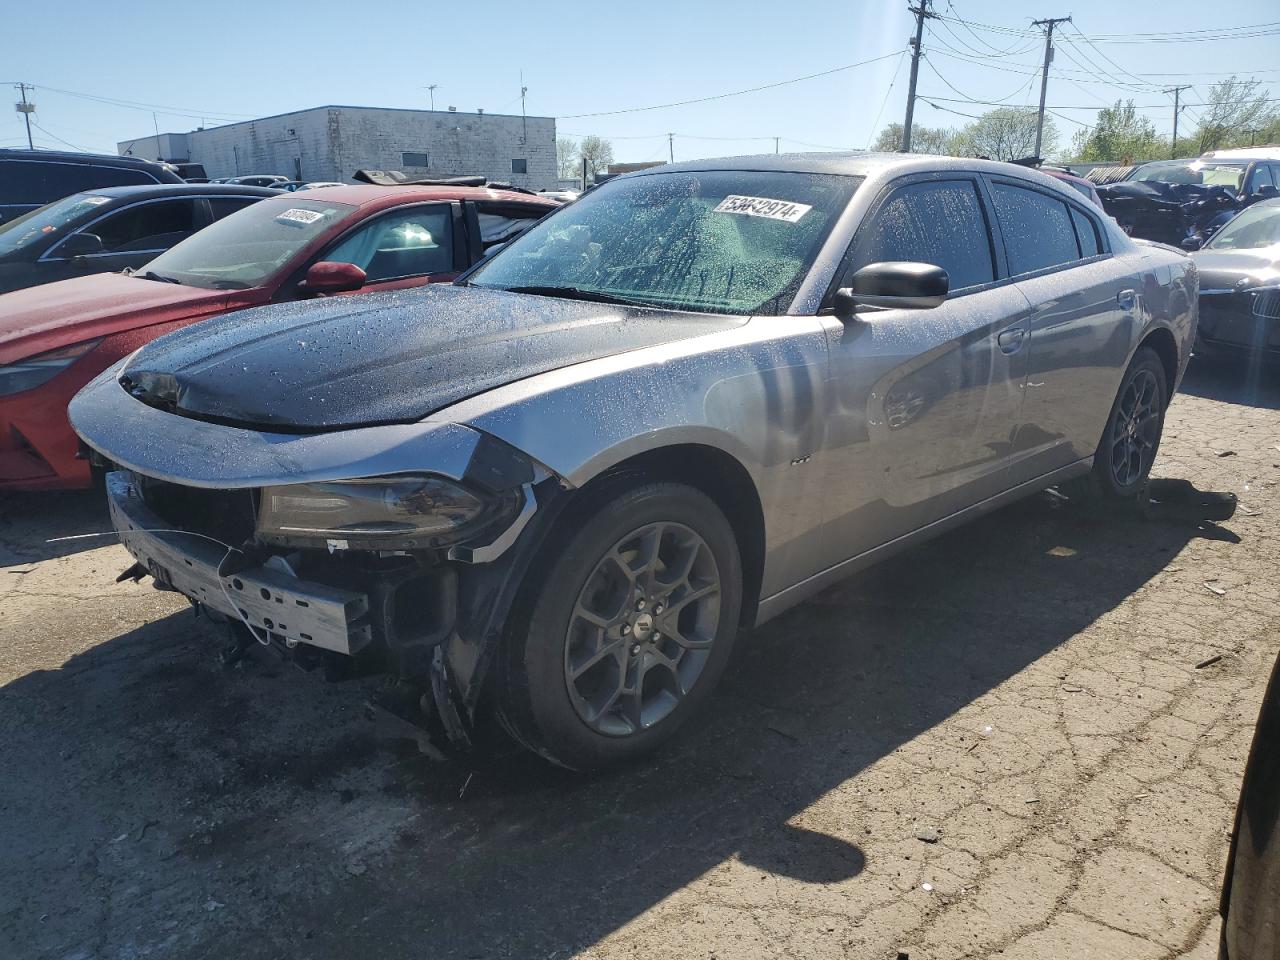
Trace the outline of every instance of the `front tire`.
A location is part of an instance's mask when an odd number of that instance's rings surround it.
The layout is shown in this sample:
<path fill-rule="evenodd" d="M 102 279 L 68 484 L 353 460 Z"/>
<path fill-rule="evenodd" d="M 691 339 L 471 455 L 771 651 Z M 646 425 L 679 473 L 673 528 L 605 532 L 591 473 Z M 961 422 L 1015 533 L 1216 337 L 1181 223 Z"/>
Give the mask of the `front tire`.
<path fill-rule="evenodd" d="M 1158 452 L 1168 400 L 1168 383 L 1163 363 L 1151 347 L 1141 347 L 1135 355 L 1123 378 L 1095 456 L 1092 473 L 1086 479 L 1089 492 L 1103 501 L 1126 502 L 1135 500 L 1144 488 Z"/>
<path fill-rule="evenodd" d="M 718 506 L 701 491 L 676 483 L 644 483 L 604 489 L 566 517 L 568 532 L 553 545 L 550 566 L 523 608 L 529 617 L 508 630 L 497 672 L 496 705 L 501 721 L 519 742 L 555 763 L 574 769 L 596 769 L 631 760 L 652 751 L 672 736 L 712 693 L 728 661 L 737 630 L 742 596 L 741 561 L 732 528 Z"/>

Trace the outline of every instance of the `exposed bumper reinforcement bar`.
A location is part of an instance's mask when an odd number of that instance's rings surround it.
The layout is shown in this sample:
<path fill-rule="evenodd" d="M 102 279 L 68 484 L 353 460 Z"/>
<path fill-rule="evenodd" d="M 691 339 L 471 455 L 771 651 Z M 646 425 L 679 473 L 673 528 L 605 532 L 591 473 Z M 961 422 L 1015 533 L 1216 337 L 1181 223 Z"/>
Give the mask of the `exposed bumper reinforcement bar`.
<path fill-rule="evenodd" d="M 120 471 L 107 474 L 106 487 L 112 522 L 123 544 L 158 582 L 221 614 L 250 623 L 256 631 L 349 655 L 357 652 L 371 640 L 371 628 L 365 621 L 369 608 L 367 595 L 298 579 L 280 570 L 258 567 L 226 574 L 228 548 L 196 534 L 177 532 L 155 532 L 171 526 L 147 507 L 128 473 Z"/>

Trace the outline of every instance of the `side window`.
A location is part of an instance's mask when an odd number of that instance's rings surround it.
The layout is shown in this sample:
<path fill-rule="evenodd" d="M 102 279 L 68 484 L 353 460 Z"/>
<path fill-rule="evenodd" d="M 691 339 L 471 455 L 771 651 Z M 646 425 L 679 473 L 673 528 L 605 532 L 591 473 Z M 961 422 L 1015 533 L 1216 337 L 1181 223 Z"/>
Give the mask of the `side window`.
<path fill-rule="evenodd" d="M 1075 261 L 1080 258 L 1075 231 L 1065 202 L 1033 190 L 995 181 L 992 185 L 994 202 L 1002 233 L 1012 275 L 1024 274 Z"/>
<path fill-rule="evenodd" d="M 1099 255 L 1102 251 L 1096 227 L 1091 218 L 1073 207 L 1069 211 L 1076 230 L 1081 258 L 1087 258 Z"/>
<path fill-rule="evenodd" d="M 545 208 L 527 207 L 513 204 L 501 205 L 477 203 L 476 207 L 480 230 L 482 250 L 486 250 L 493 246 L 508 242 L 521 232 L 548 212 Z"/>
<path fill-rule="evenodd" d="M 185 199 L 143 203 L 120 210 L 85 228 L 84 232 L 95 234 L 102 239 L 104 253 L 152 252 L 166 250 L 195 232 L 195 204 L 193 200 Z"/>
<path fill-rule="evenodd" d="M 238 211 L 256 202 L 258 198 L 247 197 L 243 198 L 209 198 L 213 222 L 217 221 L 230 214 Z"/>
<path fill-rule="evenodd" d="M 0 187 L 4 203 L 31 205 L 41 205 L 78 192 L 109 186 L 156 183 L 154 179 L 142 171 L 124 168 L 107 167 L 85 164 L 13 161 L 0 163 Z"/>
<path fill-rule="evenodd" d="M 968 180 L 914 183 L 897 190 L 875 215 L 874 220 L 860 231 L 847 275 L 871 263 L 885 261 L 913 261 L 933 264 L 947 270 L 952 291 L 992 282 L 995 276 L 989 233 L 975 184 Z"/>
<path fill-rule="evenodd" d="M 378 217 L 358 228 L 320 259 L 351 263 L 365 270 L 367 283 L 448 272 L 453 269 L 451 209 L 447 206 L 434 206 L 424 208 L 406 209 Z"/>

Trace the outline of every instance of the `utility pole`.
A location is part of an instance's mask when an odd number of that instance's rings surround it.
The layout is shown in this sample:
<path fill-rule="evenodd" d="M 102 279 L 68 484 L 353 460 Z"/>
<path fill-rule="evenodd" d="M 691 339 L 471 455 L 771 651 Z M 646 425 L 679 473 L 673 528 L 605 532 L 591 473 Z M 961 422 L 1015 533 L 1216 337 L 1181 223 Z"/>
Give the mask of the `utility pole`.
<path fill-rule="evenodd" d="M 1052 38 L 1054 29 L 1057 24 L 1065 22 L 1071 22 L 1071 16 L 1059 18 L 1051 18 L 1033 21 L 1033 25 L 1046 26 L 1046 37 L 1036 136 L 1034 155 L 1039 159 L 1041 152 L 1046 102 L 1048 71 L 1053 58 Z"/>
<path fill-rule="evenodd" d="M 430 103 L 430 108 L 433 113 L 434 111 L 434 91 L 438 86 L 438 84 L 432 84 L 425 87 L 429 91 Z"/>
<path fill-rule="evenodd" d="M 16 111 L 23 115 L 26 125 L 26 130 L 29 149 L 34 149 L 31 131 L 31 125 L 30 116 L 35 110 L 35 104 L 27 101 L 26 94 L 29 85 L 22 83 L 16 84 L 20 92 L 21 102 L 15 105 Z M 29 88 L 34 90 L 34 86 Z"/>
<path fill-rule="evenodd" d="M 672 133 L 668 133 L 669 145 L 669 158 L 670 162 L 674 163 L 674 148 L 673 144 L 674 134 Z"/>
<path fill-rule="evenodd" d="M 522 143 L 527 143 L 527 122 L 525 100 L 527 92 L 527 87 L 523 83 L 523 74 L 521 70 L 520 75 L 521 87 L 522 121 Z"/>
<path fill-rule="evenodd" d="M 775 143 L 775 153 L 776 155 L 780 153 L 780 137 L 774 137 Z"/>
<path fill-rule="evenodd" d="M 909 11 L 916 16 L 917 23 L 915 37 L 909 40 L 909 44 L 912 48 L 912 59 L 909 88 L 903 134 L 901 152 L 910 152 L 911 148 L 913 118 L 916 93 L 919 59 L 920 61 L 924 21 L 939 16 L 930 10 L 931 0 L 918 0 L 918 6 L 908 6 Z"/>
<path fill-rule="evenodd" d="M 1183 85 L 1161 91 L 1167 94 L 1172 93 L 1175 101 L 1174 106 L 1171 158 L 1177 158 L 1178 123 L 1180 112 L 1180 94 L 1182 91 L 1192 89 L 1191 85 Z"/>

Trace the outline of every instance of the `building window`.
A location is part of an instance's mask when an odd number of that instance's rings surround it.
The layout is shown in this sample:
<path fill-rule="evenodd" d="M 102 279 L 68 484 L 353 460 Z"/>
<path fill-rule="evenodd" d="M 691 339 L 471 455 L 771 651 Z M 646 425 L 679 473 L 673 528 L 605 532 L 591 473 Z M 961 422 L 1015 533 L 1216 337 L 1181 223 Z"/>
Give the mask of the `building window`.
<path fill-rule="evenodd" d="M 425 152 L 404 152 L 402 155 L 402 166 L 407 167 L 418 167 L 425 168 L 429 167 L 429 155 Z"/>
<path fill-rule="evenodd" d="M 527 174 L 527 160 L 522 158 L 511 160 L 511 174 Z"/>

